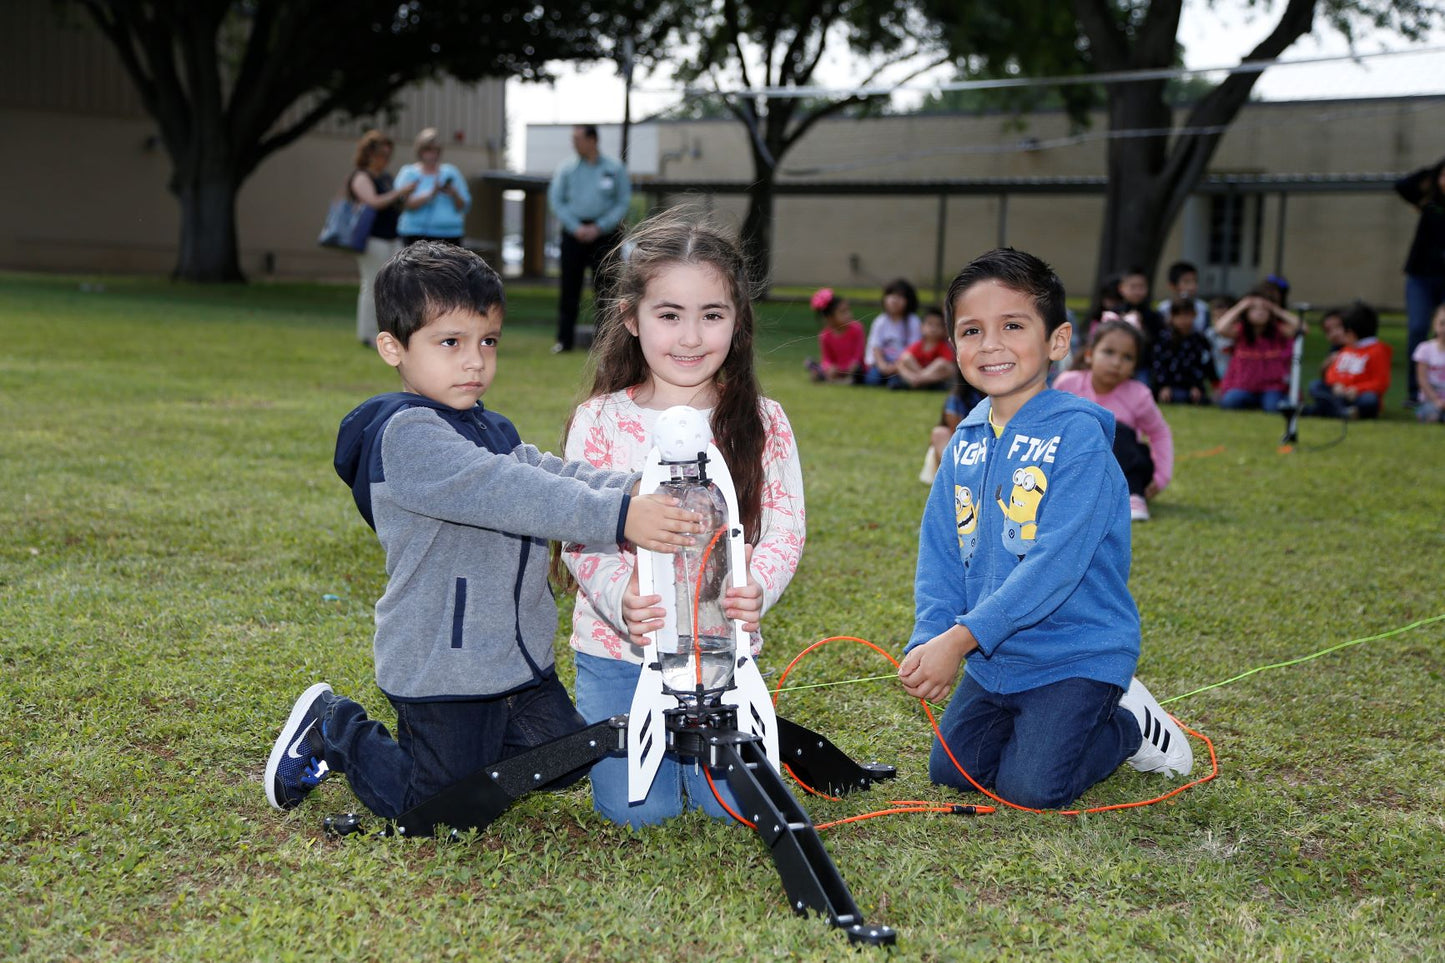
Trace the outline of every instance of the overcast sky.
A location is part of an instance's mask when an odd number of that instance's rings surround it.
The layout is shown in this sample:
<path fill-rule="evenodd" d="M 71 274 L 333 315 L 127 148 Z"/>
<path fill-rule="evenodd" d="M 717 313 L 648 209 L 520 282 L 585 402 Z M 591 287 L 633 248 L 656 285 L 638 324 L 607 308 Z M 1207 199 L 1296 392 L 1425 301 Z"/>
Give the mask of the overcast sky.
<path fill-rule="evenodd" d="M 1255 94 L 1268 99 L 1317 99 L 1445 92 L 1445 36 L 1444 32 L 1418 45 L 1429 52 L 1393 57 L 1367 59 L 1358 64 L 1346 62 L 1270 69 L 1260 78 Z M 581 122 L 614 123 L 622 121 L 624 84 L 611 62 L 577 68 L 561 67 L 556 85 L 508 83 L 509 168 L 521 169 L 525 148 L 525 125 Z M 1186 50 L 1186 65 L 1197 68 L 1236 63 L 1270 31 L 1278 12 L 1266 4 L 1263 13 L 1227 9 L 1228 2 L 1217 3 L 1213 9 L 1198 0 L 1187 3 L 1180 34 Z M 633 119 L 661 111 L 678 100 L 681 92 L 671 89 L 666 77 L 638 76 L 634 84 Z M 1349 53 L 1348 46 L 1338 35 L 1320 30 L 1321 38 L 1305 37 L 1286 52 L 1283 59 L 1303 59 Z M 1357 43 L 1356 53 L 1410 49 L 1408 43 L 1395 36 L 1365 37 Z M 833 88 L 848 84 L 850 72 L 839 59 L 828 74 L 820 70 L 819 83 Z"/>

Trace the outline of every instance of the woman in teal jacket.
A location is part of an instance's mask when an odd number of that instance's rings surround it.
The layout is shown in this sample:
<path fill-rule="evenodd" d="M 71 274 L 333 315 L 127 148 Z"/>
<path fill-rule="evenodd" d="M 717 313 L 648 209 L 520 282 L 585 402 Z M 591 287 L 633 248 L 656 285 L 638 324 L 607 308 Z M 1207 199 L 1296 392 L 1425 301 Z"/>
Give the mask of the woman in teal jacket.
<path fill-rule="evenodd" d="M 398 233 L 405 244 L 426 240 L 460 243 L 464 234 L 464 219 L 472 201 L 465 179 L 455 166 L 440 162 L 442 147 L 436 128 L 425 128 L 416 136 L 415 147 L 418 162 L 403 166 L 396 179 L 395 186 L 399 191 L 415 185 L 405 204 L 398 225 Z"/>

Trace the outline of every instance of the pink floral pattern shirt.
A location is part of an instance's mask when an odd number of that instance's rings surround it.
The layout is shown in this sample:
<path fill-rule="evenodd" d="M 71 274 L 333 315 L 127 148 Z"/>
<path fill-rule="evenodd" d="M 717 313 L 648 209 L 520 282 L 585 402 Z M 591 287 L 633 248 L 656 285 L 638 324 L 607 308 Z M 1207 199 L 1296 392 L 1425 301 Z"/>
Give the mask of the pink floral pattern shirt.
<path fill-rule="evenodd" d="M 781 406 L 767 398 L 759 400 L 766 438 L 761 456 L 764 476 L 759 539 L 754 547 L 750 566 L 753 579 L 762 587 L 764 613 L 780 598 L 798 567 L 805 541 L 805 512 L 800 461 L 791 426 Z M 577 651 L 597 657 L 624 659 L 641 665 L 643 649 L 627 641 L 621 611 L 621 599 L 637 563 L 631 546 L 565 544 L 561 556 L 579 585 L 574 611 L 570 645 Z M 584 401 L 575 411 L 565 450 L 567 460 L 581 459 L 599 468 L 626 471 L 641 471 L 652 448 L 651 436 L 659 412 L 635 405 L 629 390 Z M 752 648 L 756 655 L 762 643 L 758 633 L 753 633 Z"/>

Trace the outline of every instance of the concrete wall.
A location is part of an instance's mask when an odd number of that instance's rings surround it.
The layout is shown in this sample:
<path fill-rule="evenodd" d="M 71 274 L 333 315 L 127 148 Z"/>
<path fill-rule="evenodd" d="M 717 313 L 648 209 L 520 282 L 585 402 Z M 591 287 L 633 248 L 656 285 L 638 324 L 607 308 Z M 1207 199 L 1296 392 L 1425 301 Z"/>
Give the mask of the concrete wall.
<path fill-rule="evenodd" d="M 0 267 L 12 269 L 168 273 L 175 264 L 180 220 L 178 202 L 166 187 L 172 166 L 151 122 L 112 49 L 72 7 L 59 8 L 44 0 L 8 0 L 0 40 L 0 129 L 6 148 L 0 157 Z M 267 158 L 240 190 L 237 211 L 241 269 L 251 276 L 353 277 L 353 258 L 317 247 L 315 241 L 331 198 L 339 193 L 349 172 L 357 136 L 376 124 L 397 140 L 393 169 L 413 159 L 411 140 L 422 127 L 437 126 L 446 145 L 444 158 L 470 177 L 502 166 L 505 148 L 505 87 L 500 79 L 470 85 L 447 79 L 402 90 L 394 123 L 332 116 L 291 145 Z M 501 248 L 500 198 L 486 197 L 476 196 L 467 231 L 484 248 Z"/>
<path fill-rule="evenodd" d="M 167 273 L 174 267 L 180 221 L 178 200 L 166 189 L 171 167 L 168 156 L 152 139 L 154 126 L 145 120 L 93 117 L 0 108 L 0 125 L 12 144 L 30 145 L 27 149 L 0 151 L 0 204 L 7 213 L 0 221 L 0 266 L 13 269 Z M 250 276 L 349 277 L 356 271 L 351 257 L 317 247 L 316 239 L 330 199 L 338 194 L 351 168 L 353 138 L 311 134 L 268 158 L 240 189 L 237 210 L 241 268 Z M 448 145 L 443 158 L 473 175 L 491 167 L 488 150 Z M 469 234 L 500 246 L 500 209 L 491 212 L 497 227 L 469 222 Z M 397 161 L 408 159 L 409 137 L 398 137 Z M 479 196 L 475 208 L 480 218 L 487 203 Z"/>

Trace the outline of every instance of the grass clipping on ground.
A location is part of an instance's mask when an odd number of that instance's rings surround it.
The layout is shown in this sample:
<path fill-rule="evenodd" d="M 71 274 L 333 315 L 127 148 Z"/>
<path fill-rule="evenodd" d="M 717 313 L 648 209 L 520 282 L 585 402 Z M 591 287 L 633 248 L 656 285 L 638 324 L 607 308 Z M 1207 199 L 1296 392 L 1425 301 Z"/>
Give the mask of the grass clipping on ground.
<path fill-rule="evenodd" d="M 0 532 L 0 732 L 4 732 L 0 821 L 0 955 L 7 959 L 836 959 L 844 938 L 821 921 L 793 916 L 766 851 L 747 829 L 694 816 L 635 834 L 599 820 L 583 787 L 527 798 L 486 831 L 456 842 L 324 836 L 321 817 L 357 805 L 340 778 L 288 815 L 269 810 L 259 781 L 268 749 L 295 696 L 321 678 L 387 717 L 370 675 L 371 607 L 383 587 L 383 555 L 330 466 L 336 423 L 363 397 L 395 387 L 389 370 L 349 337 L 354 291 L 343 287 L 192 288 L 153 282 L 0 276 Z M 897 960 L 1100 959 L 1422 959 L 1437 952 L 1442 879 L 1442 622 L 1179 699 L 1168 708 L 1217 741 L 1221 778 L 1158 807 L 1090 816 L 888 817 L 831 829 L 824 841 L 868 919 L 898 930 Z M 1145 626 L 1140 676 L 1163 698 L 1440 613 L 1445 507 L 1440 428 L 1415 425 L 1393 400 L 1384 422 L 1352 425 L 1339 445 L 1337 423 L 1303 422 L 1300 450 L 1281 455 L 1279 417 L 1170 409 L 1180 463 L 1149 524 L 1135 526 L 1132 586 Z M 763 668 L 773 677 L 805 645 L 831 634 L 861 635 L 897 653 L 909 633 L 916 530 L 926 489 L 915 478 L 941 396 L 811 386 L 801 370 L 816 330 L 805 305 L 764 305 L 758 353 L 764 388 L 788 410 L 803 458 L 810 521 L 807 551 L 792 587 L 766 620 Z M 926 781 L 930 733 L 918 706 L 887 680 L 786 692 L 779 708 L 856 756 L 898 765 L 898 783 L 838 802 L 803 798 L 817 823 L 880 807 L 890 798 L 952 799 Z M 516 420 L 524 438 L 552 451 L 582 379 L 582 356 L 550 356 L 550 295 L 513 294 L 491 405 Z M 890 666 L 862 646 L 828 645 L 788 678 L 798 685 L 884 675 Z M 1080 803 L 1099 806 L 1157 794 L 1163 784 L 1124 768 Z M 559 667 L 570 684 L 570 659 L 559 633 Z"/>

